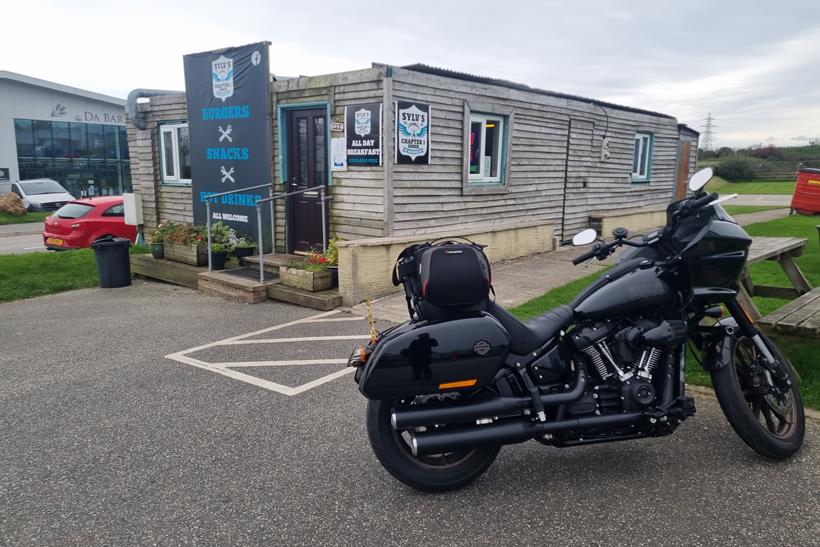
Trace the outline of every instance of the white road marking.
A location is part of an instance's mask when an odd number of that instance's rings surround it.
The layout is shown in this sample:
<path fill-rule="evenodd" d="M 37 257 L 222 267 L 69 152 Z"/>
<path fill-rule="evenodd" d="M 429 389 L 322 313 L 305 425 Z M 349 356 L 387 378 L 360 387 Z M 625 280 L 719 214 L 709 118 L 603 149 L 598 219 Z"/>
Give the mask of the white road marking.
<path fill-rule="evenodd" d="M 281 343 L 303 342 L 333 340 L 358 340 L 367 339 L 371 336 L 368 334 L 364 334 L 362 335 L 349 335 L 327 336 L 302 337 L 288 338 L 253 339 L 249 340 L 242 339 L 240 340 L 233 340 L 220 343 L 219 345 L 231 345 L 254 344 Z"/>
<path fill-rule="evenodd" d="M 33 250 L 44 249 L 47 247 L 43 246 L 39 246 L 35 247 L 26 247 L 22 249 L 24 250 Z"/>
<path fill-rule="evenodd" d="M 370 334 L 356 335 L 347 335 L 316 337 L 276 338 L 246 340 L 247 337 L 259 335 L 295 325 L 306 323 L 356 321 L 364 319 L 363 317 L 330 317 L 341 312 L 334 310 L 244 334 L 238 335 L 164 356 L 168 359 L 206 370 L 253 385 L 288 396 L 294 396 L 355 371 L 355 369 L 347 367 L 301 385 L 294 387 L 284 385 L 234 370 L 233 367 L 275 367 L 280 366 L 343 365 L 347 363 L 347 359 L 332 358 L 270 361 L 228 362 L 210 363 L 194 358 L 189 354 L 213 347 L 231 345 L 296 342 L 306 342 L 326 340 L 361 340 L 370 338 Z"/>

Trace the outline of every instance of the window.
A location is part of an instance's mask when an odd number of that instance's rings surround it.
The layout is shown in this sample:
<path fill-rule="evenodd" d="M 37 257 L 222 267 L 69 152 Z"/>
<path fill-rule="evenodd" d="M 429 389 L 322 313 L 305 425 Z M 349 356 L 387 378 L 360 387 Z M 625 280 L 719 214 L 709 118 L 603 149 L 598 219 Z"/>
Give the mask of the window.
<path fill-rule="evenodd" d="M 191 178 L 191 156 L 189 131 L 187 122 L 179 124 L 168 124 L 160 126 L 160 145 L 163 182 L 174 184 L 190 184 Z"/>
<path fill-rule="evenodd" d="M 18 156 L 30 157 L 34 156 L 34 136 L 32 126 L 32 120 L 25 120 L 15 119 L 14 122 Z"/>
<path fill-rule="evenodd" d="M 502 183 L 505 117 L 481 114 L 470 114 L 470 122 L 468 159 L 469 164 L 468 171 L 468 180 L 470 184 L 497 183 Z"/>
<path fill-rule="evenodd" d="M 69 218 L 67 219 L 81 218 L 94 208 L 94 206 L 80 203 L 70 202 L 56 211 L 55 215 L 60 218 Z"/>
<path fill-rule="evenodd" d="M 103 213 L 102 216 L 113 217 L 124 217 L 124 204 L 118 204 L 112 206 Z"/>
<path fill-rule="evenodd" d="M 633 182 L 649 182 L 651 173 L 651 165 L 653 138 L 652 134 L 646 133 L 636 133 L 634 141 L 634 146 L 631 178 Z"/>

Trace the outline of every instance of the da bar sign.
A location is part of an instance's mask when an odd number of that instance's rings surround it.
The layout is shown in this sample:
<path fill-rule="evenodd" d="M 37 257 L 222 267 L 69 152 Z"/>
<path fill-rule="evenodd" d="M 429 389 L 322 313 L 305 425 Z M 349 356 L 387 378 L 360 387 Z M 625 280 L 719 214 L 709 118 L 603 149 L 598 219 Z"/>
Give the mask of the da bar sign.
<path fill-rule="evenodd" d="M 396 101 L 396 125 L 395 130 L 396 154 L 395 161 L 399 164 L 429 164 L 430 154 L 430 108 L 428 104 Z"/>
<path fill-rule="evenodd" d="M 270 80 L 268 41 L 241 46 L 187 55 L 184 61 L 191 153 L 193 209 L 195 223 L 206 223 L 206 201 L 212 195 L 271 183 L 272 174 L 270 108 L 269 84 Z M 255 239 L 257 234 L 256 200 L 269 195 L 266 188 L 256 188 L 211 199 L 212 221 L 223 221 L 241 233 Z"/>
<path fill-rule="evenodd" d="M 382 164 L 381 145 L 381 125 L 382 107 L 381 103 L 372 103 L 370 104 L 354 105 L 345 107 L 345 124 L 347 156 L 347 165 L 352 166 L 377 166 Z"/>

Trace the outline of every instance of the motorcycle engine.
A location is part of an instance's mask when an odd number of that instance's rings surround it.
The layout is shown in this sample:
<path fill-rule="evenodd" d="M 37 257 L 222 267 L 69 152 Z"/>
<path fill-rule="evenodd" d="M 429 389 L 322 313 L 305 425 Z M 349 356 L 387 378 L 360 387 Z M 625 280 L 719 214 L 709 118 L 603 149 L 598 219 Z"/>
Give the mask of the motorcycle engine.
<path fill-rule="evenodd" d="M 595 322 L 582 325 L 570 334 L 574 347 L 586 358 L 591 378 L 590 387 L 581 399 L 569 407 L 570 414 L 606 414 L 628 410 L 638 410 L 648 407 L 657 401 L 663 384 L 658 373 L 659 365 L 669 355 L 669 351 L 685 341 L 687 330 L 685 321 L 665 320 L 658 317 L 642 317 L 638 318 Z"/>

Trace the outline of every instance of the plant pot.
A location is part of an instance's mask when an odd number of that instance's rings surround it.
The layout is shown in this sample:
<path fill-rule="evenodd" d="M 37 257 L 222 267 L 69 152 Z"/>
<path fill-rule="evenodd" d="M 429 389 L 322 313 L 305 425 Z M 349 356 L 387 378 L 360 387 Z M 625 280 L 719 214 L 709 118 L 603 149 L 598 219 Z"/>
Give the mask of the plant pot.
<path fill-rule="evenodd" d="M 234 249 L 234 255 L 238 258 L 244 258 L 255 254 L 256 247 L 238 247 Z"/>
<path fill-rule="evenodd" d="M 328 269 L 331 273 L 332 281 L 331 283 L 332 287 L 338 287 L 339 280 L 338 275 L 338 266 L 328 266 Z"/>
<path fill-rule="evenodd" d="M 164 243 L 160 242 L 151 243 L 150 247 L 152 255 L 154 259 L 160 259 L 164 258 Z"/>
<path fill-rule="evenodd" d="M 312 292 L 322 291 L 330 289 L 332 285 L 332 273 L 328 270 L 323 270 L 314 272 L 306 270 L 282 266 L 279 270 L 279 281 L 283 285 Z"/>
<path fill-rule="evenodd" d="M 196 266 L 202 266 L 207 265 L 208 260 L 207 245 L 203 244 L 181 244 L 165 240 L 164 245 L 164 250 L 165 258 L 171 260 L 180 262 Z"/>
<path fill-rule="evenodd" d="M 228 256 L 228 251 L 222 251 L 218 252 L 213 252 L 211 256 L 212 256 L 212 268 L 215 270 L 224 270 L 226 261 Z"/>

